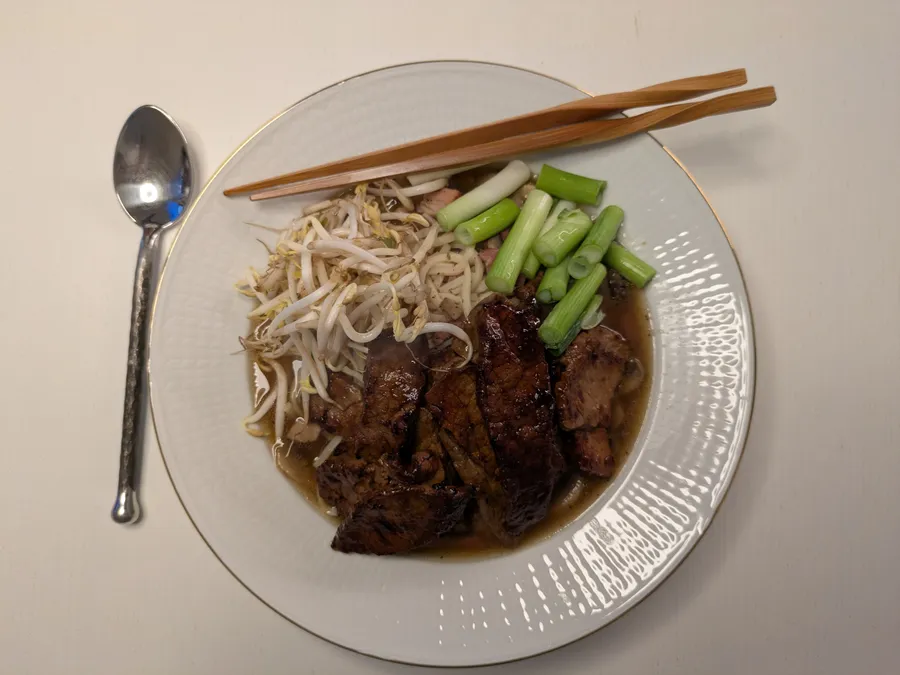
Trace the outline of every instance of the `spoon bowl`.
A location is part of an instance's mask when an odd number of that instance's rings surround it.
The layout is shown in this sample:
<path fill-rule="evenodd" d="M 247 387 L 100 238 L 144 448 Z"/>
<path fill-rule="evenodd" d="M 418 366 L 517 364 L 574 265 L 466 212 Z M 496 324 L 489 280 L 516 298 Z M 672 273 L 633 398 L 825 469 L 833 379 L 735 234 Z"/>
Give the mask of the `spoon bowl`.
<path fill-rule="evenodd" d="M 190 198 L 193 178 L 185 137 L 173 119 L 157 106 L 145 105 L 136 109 L 125 122 L 117 141 L 113 166 L 113 181 L 117 197 L 123 209 L 135 223 L 141 226 L 167 226 L 178 220 Z"/>
<path fill-rule="evenodd" d="M 142 227 L 143 231 L 135 273 L 123 416 L 123 429 L 120 453 L 118 489 L 112 515 L 114 522 L 127 524 L 136 522 L 141 515 L 135 489 L 135 474 L 140 436 L 140 414 L 143 407 L 141 386 L 146 366 L 146 348 L 147 322 L 159 237 L 162 230 L 178 221 L 192 196 L 193 174 L 185 136 L 172 118 L 157 106 L 146 105 L 138 108 L 128 117 L 119 135 L 113 162 L 113 179 L 116 195 L 123 209 L 134 223 Z"/>

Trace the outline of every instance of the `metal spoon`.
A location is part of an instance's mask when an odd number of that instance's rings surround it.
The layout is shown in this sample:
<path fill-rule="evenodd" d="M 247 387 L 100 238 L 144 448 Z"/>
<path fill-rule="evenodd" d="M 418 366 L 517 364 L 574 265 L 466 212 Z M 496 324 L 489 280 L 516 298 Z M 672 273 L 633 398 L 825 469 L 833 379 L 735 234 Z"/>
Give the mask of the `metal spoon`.
<path fill-rule="evenodd" d="M 144 230 L 135 272 L 125 394 L 117 498 L 111 514 L 114 522 L 126 524 L 136 522 L 140 516 L 140 508 L 135 492 L 136 453 L 139 439 L 139 420 L 142 403 L 141 385 L 146 367 L 146 352 L 147 323 L 155 262 L 161 232 L 179 219 L 192 195 L 192 171 L 185 137 L 173 119 L 157 106 L 145 105 L 136 109 L 125 122 L 116 145 L 113 167 L 114 187 L 120 204 L 132 220 Z"/>

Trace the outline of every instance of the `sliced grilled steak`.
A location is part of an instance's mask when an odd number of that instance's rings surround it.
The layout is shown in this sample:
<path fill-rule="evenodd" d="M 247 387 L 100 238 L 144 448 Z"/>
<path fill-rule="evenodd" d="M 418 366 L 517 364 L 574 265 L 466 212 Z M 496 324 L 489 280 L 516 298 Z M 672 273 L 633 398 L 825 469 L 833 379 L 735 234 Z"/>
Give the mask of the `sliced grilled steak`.
<path fill-rule="evenodd" d="M 439 379 L 426 394 L 428 405 L 440 427 L 440 441 L 451 458 L 455 471 L 463 482 L 476 488 L 479 508 L 486 517 L 496 522 L 497 518 L 489 515 L 495 512 L 502 512 L 506 499 L 500 480 L 496 459 L 476 397 L 476 378 L 474 366 L 470 366 L 463 370 L 449 373 Z"/>
<path fill-rule="evenodd" d="M 362 417 L 364 434 L 357 444 L 357 453 L 366 456 L 379 456 L 388 451 L 406 447 L 411 419 L 419 406 L 426 380 L 424 364 L 427 354 L 427 346 L 423 337 L 410 344 L 396 342 L 389 333 L 370 343 L 367 357 L 364 388 L 365 409 Z"/>
<path fill-rule="evenodd" d="M 318 492 L 325 502 L 337 508 L 340 515 L 347 516 L 358 502 L 373 491 L 383 490 L 433 477 L 437 470 L 424 456 L 417 459 L 418 468 L 409 465 L 409 456 L 402 456 L 400 452 L 408 446 L 413 434 L 411 429 L 425 383 L 425 370 L 422 364 L 426 351 L 424 339 L 409 345 L 398 343 L 390 336 L 384 336 L 370 343 L 363 392 L 350 378 L 334 375 L 330 378 L 329 393 L 335 402 L 326 412 L 325 426 L 330 432 L 340 434 L 344 439 L 332 456 L 316 470 Z M 431 475 L 426 475 L 430 465 Z"/>
<path fill-rule="evenodd" d="M 603 326 L 580 333 L 560 358 L 558 362 L 562 370 L 555 386 L 556 400 L 560 424 L 565 430 L 587 429 L 598 427 L 609 427 L 611 415 L 611 403 L 624 371 L 630 352 L 627 342 L 617 333 Z"/>
<path fill-rule="evenodd" d="M 345 438 L 336 454 L 352 453 L 358 457 L 377 458 L 386 453 L 406 449 L 410 436 L 410 426 L 420 401 L 426 378 L 423 364 L 428 351 L 423 338 L 409 345 L 397 342 L 389 334 L 370 343 L 363 390 L 350 378 L 339 374 L 331 374 L 328 391 L 335 404 L 327 407 L 324 424 L 326 429 Z"/>
<path fill-rule="evenodd" d="M 558 374 L 555 391 L 560 424 L 564 429 L 575 432 L 566 448 L 571 461 L 583 472 L 600 477 L 611 477 L 615 464 L 608 431 L 611 420 L 612 401 L 623 376 L 630 353 L 629 345 L 621 335 L 603 326 L 580 333 L 557 362 Z"/>
<path fill-rule="evenodd" d="M 595 476 L 607 478 L 612 476 L 615 466 L 615 462 L 608 433 L 604 427 L 585 430 L 579 430 L 573 433 L 574 445 L 571 449 L 570 454 L 574 462 L 581 471 Z"/>
<path fill-rule="evenodd" d="M 362 421 L 363 405 L 362 388 L 350 377 L 341 373 L 330 373 L 328 385 L 328 393 L 334 404 L 328 404 L 318 396 L 311 397 L 310 406 L 310 413 L 311 421 L 318 422 L 330 433 L 344 435 L 347 431 L 358 427 Z"/>
<path fill-rule="evenodd" d="M 316 472 L 317 486 L 320 497 L 328 504 L 336 507 L 341 518 L 348 516 L 356 505 L 372 493 L 418 484 L 434 485 L 442 482 L 445 478 L 442 449 L 438 445 L 428 450 L 416 451 L 408 461 L 402 461 L 395 456 L 388 455 L 375 459 L 362 459 L 348 452 L 334 455 L 319 467 Z"/>
<path fill-rule="evenodd" d="M 487 477 L 489 490 L 484 514 L 491 529 L 501 540 L 510 543 L 546 515 L 555 485 L 565 466 L 559 447 L 554 416 L 554 401 L 544 349 L 537 332 L 540 322 L 534 301 L 498 297 L 481 305 L 475 318 L 480 354 L 476 372 L 476 394 L 496 463 L 496 478 Z M 480 462 L 481 466 L 490 471 L 490 463 Z M 495 491 L 499 482 L 500 494 Z"/>
<path fill-rule="evenodd" d="M 316 470 L 317 489 L 320 497 L 328 504 L 337 508 L 338 514 L 342 517 L 349 515 L 355 505 L 372 492 L 388 489 L 405 484 L 394 473 L 394 466 L 383 458 L 372 460 L 361 459 L 350 453 L 334 454 Z"/>
<path fill-rule="evenodd" d="M 401 460 L 399 470 L 402 476 L 411 483 L 425 483 L 433 485 L 444 481 L 446 476 L 444 465 L 445 454 L 438 436 L 438 429 L 432 414 L 427 408 L 423 407 L 418 410 L 412 455 L 408 461 Z"/>
<path fill-rule="evenodd" d="M 359 503 L 350 516 L 339 526 L 331 547 L 341 552 L 383 555 L 407 552 L 426 545 L 453 529 L 462 517 L 471 496 L 471 487 L 430 487 L 419 486 L 402 488 L 370 494 L 366 499 Z"/>

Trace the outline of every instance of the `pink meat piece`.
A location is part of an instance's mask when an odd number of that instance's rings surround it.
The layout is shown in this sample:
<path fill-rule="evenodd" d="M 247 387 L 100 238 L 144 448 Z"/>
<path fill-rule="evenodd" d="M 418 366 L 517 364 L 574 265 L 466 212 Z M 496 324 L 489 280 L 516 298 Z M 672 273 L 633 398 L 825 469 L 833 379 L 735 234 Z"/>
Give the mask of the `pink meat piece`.
<path fill-rule="evenodd" d="M 490 266 L 493 262 L 499 250 L 500 249 L 482 249 L 478 254 L 486 266 Z"/>
<path fill-rule="evenodd" d="M 426 215 L 435 216 L 437 212 L 461 196 L 461 192 L 455 189 L 449 188 L 443 188 L 425 196 L 419 204 L 417 210 L 421 213 Z"/>

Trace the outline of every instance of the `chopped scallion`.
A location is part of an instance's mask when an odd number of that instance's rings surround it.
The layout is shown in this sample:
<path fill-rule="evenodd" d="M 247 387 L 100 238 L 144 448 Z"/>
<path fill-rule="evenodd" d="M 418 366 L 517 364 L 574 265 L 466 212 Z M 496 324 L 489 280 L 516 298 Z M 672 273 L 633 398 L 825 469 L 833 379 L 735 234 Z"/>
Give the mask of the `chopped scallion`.
<path fill-rule="evenodd" d="M 656 271 L 653 267 L 619 244 L 614 241 L 609 247 L 604 258 L 604 262 L 638 287 L 642 288 L 655 276 Z"/>
<path fill-rule="evenodd" d="M 544 191 L 534 189 L 529 194 L 514 225 L 511 229 L 509 235 L 502 245 L 485 279 L 485 283 L 490 290 L 507 295 L 512 293 L 526 257 L 532 246 L 552 206 L 552 198 Z"/>
<path fill-rule="evenodd" d="M 575 282 L 562 299 L 552 310 L 539 328 L 539 336 L 546 345 L 553 346 L 559 345 L 564 339 L 572 327 L 581 317 L 599 288 L 606 275 L 606 269 L 603 265 L 598 263 L 586 276 Z"/>
<path fill-rule="evenodd" d="M 531 171 L 525 163 L 519 160 L 513 160 L 504 169 L 485 182 L 441 209 L 435 216 L 445 231 L 454 230 L 459 224 L 477 215 L 510 195 L 527 182 L 531 177 Z"/>
<path fill-rule="evenodd" d="M 536 293 L 537 300 L 544 304 L 549 304 L 557 302 L 565 295 L 568 289 L 569 274 L 568 271 L 568 258 L 561 261 L 559 265 L 552 267 L 546 269 Z"/>
<path fill-rule="evenodd" d="M 495 205 L 475 217 L 460 224 L 455 230 L 457 240 L 466 245 L 470 246 L 488 239 L 509 227 L 516 219 L 520 212 L 518 206 L 510 198 L 504 198 Z"/>
<path fill-rule="evenodd" d="M 625 214 L 619 206 L 610 205 L 603 209 L 569 263 L 569 272 L 572 277 L 578 279 L 584 277 L 594 266 L 602 260 L 610 244 L 615 238 Z"/>
<path fill-rule="evenodd" d="M 596 205 L 606 185 L 606 181 L 593 179 L 558 169 L 548 164 L 543 164 L 535 187 L 543 190 L 556 197 L 582 204 Z"/>
<path fill-rule="evenodd" d="M 590 217 L 578 208 L 560 213 L 555 225 L 549 230 L 539 237 L 535 243 L 532 250 L 540 262 L 549 267 L 554 267 L 573 250 L 577 247 L 592 227 Z"/>
<path fill-rule="evenodd" d="M 539 237 L 549 230 L 556 224 L 559 214 L 566 210 L 572 209 L 576 207 L 575 203 L 565 200 L 559 200 L 553 207 L 540 231 Z M 528 255 L 522 269 L 521 273 L 528 279 L 533 279 L 536 275 L 541 265 L 539 261 L 532 251 Z"/>

